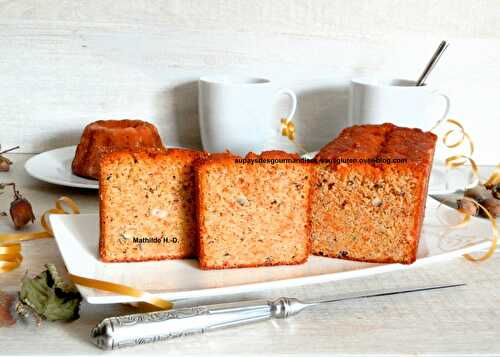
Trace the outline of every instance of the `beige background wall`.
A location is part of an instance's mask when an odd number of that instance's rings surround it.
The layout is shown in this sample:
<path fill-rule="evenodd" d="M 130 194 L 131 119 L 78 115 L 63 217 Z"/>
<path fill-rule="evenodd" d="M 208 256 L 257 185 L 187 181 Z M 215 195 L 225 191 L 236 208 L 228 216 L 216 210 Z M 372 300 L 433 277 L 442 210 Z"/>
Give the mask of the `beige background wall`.
<path fill-rule="evenodd" d="M 348 83 L 350 77 L 367 74 L 380 74 L 416 78 L 441 39 L 450 40 L 451 46 L 429 82 L 452 97 L 452 116 L 463 121 L 477 142 L 479 162 L 492 164 L 500 161 L 498 145 L 500 128 L 500 0 L 384 0 L 322 1 L 276 0 L 246 1 L 224 0 L 116 1 L 0 0 L 0 143 L 4 146 L 20 144 L 23 152 L 37 152 L 78 142 L 82 126 L 98 118 L 137 117 L 156 122 L 166 143 L 200 146 L 197 118 L 197 78 L 202 74 L 223 72 L 242 73 L 270 77 L 296 90 L 299 96 L 298 128 L 300 139 L 310 150 L 315 149 L 333 137 L 346 122 Z"/>

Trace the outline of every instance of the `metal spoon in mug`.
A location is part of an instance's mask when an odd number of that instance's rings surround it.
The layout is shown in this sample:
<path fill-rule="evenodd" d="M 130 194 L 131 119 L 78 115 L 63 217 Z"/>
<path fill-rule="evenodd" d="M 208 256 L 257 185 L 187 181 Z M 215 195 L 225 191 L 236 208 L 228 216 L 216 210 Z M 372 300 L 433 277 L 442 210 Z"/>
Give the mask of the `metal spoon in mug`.
<path fill-rule="evenodd" d="M 416 86 L 423 86 L 425 81 L 430 73 L 433 69 L 443 53 L 449 45 L 446 41 L 442 41 L 433 55 L 423 72 L 419 78 L 416 83 Z"/>

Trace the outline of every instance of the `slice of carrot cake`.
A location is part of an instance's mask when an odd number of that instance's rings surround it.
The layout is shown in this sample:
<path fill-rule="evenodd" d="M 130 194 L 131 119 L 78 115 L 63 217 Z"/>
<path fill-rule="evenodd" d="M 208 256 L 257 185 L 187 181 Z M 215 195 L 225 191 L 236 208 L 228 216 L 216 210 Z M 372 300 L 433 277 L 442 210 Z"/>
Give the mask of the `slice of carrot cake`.
<path fill-rule="evenodd" d="M 424 213 L 428 183 L 436 140 L 435 134 L 417 129 L 402 128 L 391 124 L 354 126 L 344 129 L 336 139 L 321 149 L 316 158 L 319 162 L 318 167 L 317 180 L 313 192 L 312 226 L 313 253 L 318 255 L 370 262 L 389 263 L 395 262 L 407 264 L 415 261 Z"/>
<path fill-rule="evenodd" d="M 195 174 L 197 193 L 197 214 L 200 244 L 199 249 L 199 257 L 201 269 L 218 269 L 304 263 L 310 253 L 310 195 L 312 168 L 310 164 L 300 162 L 298 155 L 277 151 L 270 151 L 257 155 L 250 153 L 244 159 L 228 153 L 213 155 L 195 162 Z"/>
<path fill-rule="evenodd" d="M 194 212 L 194 182 L 193 163 L 195 159 L 206 156 L 202 152 L 180 149 L 168 149 L 131 152 L 121 151 L 107 154 L 101 159 L 99 180 L 100 192 L 100 256 L 103 261 L 112 262 L 140 261 L 194 257 L 196 252 L 197 236 Z"/>

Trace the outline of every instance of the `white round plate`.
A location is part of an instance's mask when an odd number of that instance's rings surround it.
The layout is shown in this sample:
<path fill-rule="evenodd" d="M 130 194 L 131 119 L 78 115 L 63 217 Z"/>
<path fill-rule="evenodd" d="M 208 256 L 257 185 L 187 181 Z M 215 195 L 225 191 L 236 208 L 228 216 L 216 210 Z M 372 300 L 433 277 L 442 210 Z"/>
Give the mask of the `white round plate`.
<path fill-rule="evenodd" d="M 72 173 L 71 164 L 75 154 L 76 149 L 76 145 L 56 149 L 41 153 L 30 158 L 25 164 L 25 168 L 29 175 L 39 180 L 54 184 L 65 186 L 92 189 L 98 189 L 98 181 L 77 176 Z"/>

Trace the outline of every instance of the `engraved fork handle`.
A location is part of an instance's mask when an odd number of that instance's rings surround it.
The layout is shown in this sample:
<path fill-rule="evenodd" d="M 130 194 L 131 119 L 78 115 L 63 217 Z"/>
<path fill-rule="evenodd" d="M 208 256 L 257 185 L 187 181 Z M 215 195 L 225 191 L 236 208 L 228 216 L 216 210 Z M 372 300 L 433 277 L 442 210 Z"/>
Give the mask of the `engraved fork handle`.
<path fill-rule="evenodd" d="M 258 300 L 185 308 L 173 310 L 106 318 L 91 331 L 92 342 L 102 349 L 109 350 L 175 338 L 200 333 L 211 330 L 233 326 L 241 325 L 273 318 L 285 318 L 296 314 L 311 304 L 307 304 L 293 298 L 282 297 L 275 300 Z"/>

